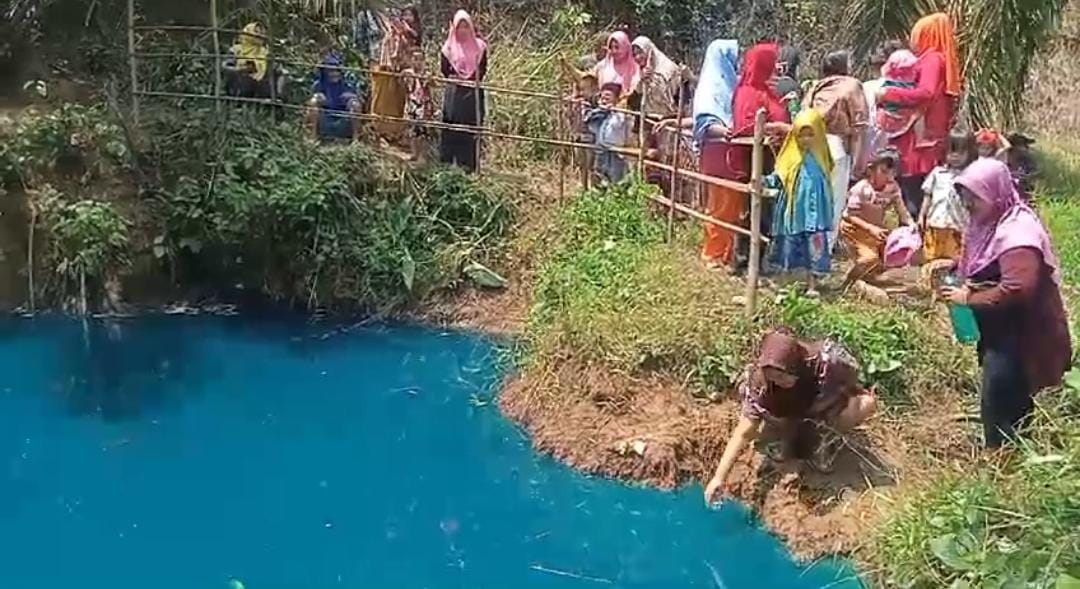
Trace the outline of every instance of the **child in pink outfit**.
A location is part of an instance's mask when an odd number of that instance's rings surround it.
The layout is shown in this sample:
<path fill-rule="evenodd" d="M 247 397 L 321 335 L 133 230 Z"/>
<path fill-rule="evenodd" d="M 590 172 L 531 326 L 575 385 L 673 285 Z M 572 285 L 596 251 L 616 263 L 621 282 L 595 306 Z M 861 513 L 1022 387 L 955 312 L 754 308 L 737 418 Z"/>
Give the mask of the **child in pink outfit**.
<path fill-rule="evenodd" d="M 893 102 L 882 101 L 877 105 L 876 118 L 877 127 L 889 141 L 903 135 L 914 127 L 918 142 L 924 135 L 924 123 L 921 111 L 916 107 Z M 892 53 L 882 68 L 883 85 L 881 89 L 896 88 L 914 88 L 917 82 L 917 71 L 916 66 L 918 59 L 910 50 L 900 50 Z"/>

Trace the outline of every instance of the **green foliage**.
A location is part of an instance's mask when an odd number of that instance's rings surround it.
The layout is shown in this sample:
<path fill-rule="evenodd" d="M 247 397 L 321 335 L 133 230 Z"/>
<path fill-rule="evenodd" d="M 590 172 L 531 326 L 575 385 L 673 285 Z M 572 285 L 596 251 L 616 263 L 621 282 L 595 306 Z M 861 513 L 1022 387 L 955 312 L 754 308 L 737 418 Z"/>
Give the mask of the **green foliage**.
<path fill-rule="evenodd" d="M 42 189 L 36 202 L 41 212 L 42 219 L 51 234 L 49 242 L 48 263 L 63 280 L 76 283 L 84 279 L 101 279 L 126 267 L 129 262 L 129 230 L 128 223 L 112 204 L 98 200 L 81 200 L 66 202 L 63 196 L 49 185 Z"/>
<path fill-rule="evenodd" d="M 1041 0 L 1022 2 L 995 0 L 851 0 L 847 6 L 846 30 L 849 44 L 853 44 L 859 54 L 866 55 L 881 41 L 892 38 L 906 39 L 918 17 L 937 11 L 946 11 L 952 14 L 957 27 L 966 80 L 965 103 L 975 121 L 1007 128 L 1021 119 L 1027 79 L 1034 57 L 1060 23 L 1066 0 Z"/>
<path fill-rule="evenodd" d="M 59 174 L 71 177 L 84 184 L 125 166 L 128 151 L 120 128 L 113 123 L 102 108 L 77 104 L 65 104 L 53 110 L 20 118 L 14 126 L 0 134 L 0 184 L 20 183 L 32 187 L 41 182 L 42 178 Z"/>
<path fill-rule="evenodd" d="M 882 525 L 876 552 L 886 563 L 889 581 L 899 587 L 1022 587 L 1054 589 L 1068 576 L 1080 574 L 1080 433 L 1074 419 L 1064 407 L 1055 407 L 1040 415 L 1032 431 L 1036 436 L 1020 445 L 1019 455 L 1000 465 L 985 459 L 969 473 L 948 476 L 921 493 L 911 498 Z"/>
<path fill-rule="evenodd" d="M 455 168 L 381 169 L 373 155 L 361 146 L 321 147 L 309 141 L 291 124 L 274 125 L 260 109 L 227 109 L 220 118 L 211 111 L 187 111 L 181 118 L 172 110 L 153 120 L 151 130 L 165 186 L 159 206 L 160 234 L 155 241 L 155 254 L 192 272 L 196 269 L 223 279 L 232 274 L 246 282 L 267 287 L 271 294 L 302 300 L 346 303 L 369 309 L 390 311 L 425 297 L 432 289 L 452 285 L 466 261 L 486 258 L 509 230 L 513 216 L 505 186 L 471 177 Z"/>
<path fill-rule="evenodd" d="M 538 272 L 527 335 L 532 343 L 533 360 L 544 361 L 568 350 L 579 358 L 604 362 L 618 371 L 662 371 L 712 392 L 726 391 L 752 343 L 755 324 L 744 319 L 730 281 L 704 270 L 680 243 L 672 247 L 664 243 L 664 219 L 651 215 L 645 195 L 656 187 L 629 182 L 583 193 L 562 211 L 554 229 L 558 240 Z"/>
<path fill-rule="evenodd" d="M 848 347 L 860 361 L 863 381 L 880 389 L 890 405 L 906 405 L 912 403 L 912 392 L 925 392 L 928 387 L 937 390 L 970 390 L 974 388 L 971 351 L 958 346 L 936 328 L 932 319 L 917 312 L 896 307 L 884 307 L 845 300 L 826 302 L 805 297 L 794 291 L 784 291 L 778 298 L 782 322 L 805 336 L 813 338 L 832 338 Z"/>

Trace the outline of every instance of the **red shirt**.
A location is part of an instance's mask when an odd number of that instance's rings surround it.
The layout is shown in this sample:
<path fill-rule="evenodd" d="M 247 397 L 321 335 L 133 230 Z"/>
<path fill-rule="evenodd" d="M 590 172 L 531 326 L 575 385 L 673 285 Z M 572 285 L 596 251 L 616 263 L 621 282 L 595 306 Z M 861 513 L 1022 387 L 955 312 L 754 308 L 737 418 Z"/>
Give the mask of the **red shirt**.
<path fill-rule="evenodd" d="M 929 51 L 921 56 L 917 64 L 917 85 L 912 88 L 891 87 L 886 89 L 883 101 L 894 102 L 922 109 L 925 127 L 921 138 L 916 135 L 916 126 L 890 143 L 901 153 L 901 176 L 921 176 L 927 174 L 944 161 L 947 150 L 947 136 L 953 120 L 953 98 L 945 93 L 945 61 L 941 52 Z"/>

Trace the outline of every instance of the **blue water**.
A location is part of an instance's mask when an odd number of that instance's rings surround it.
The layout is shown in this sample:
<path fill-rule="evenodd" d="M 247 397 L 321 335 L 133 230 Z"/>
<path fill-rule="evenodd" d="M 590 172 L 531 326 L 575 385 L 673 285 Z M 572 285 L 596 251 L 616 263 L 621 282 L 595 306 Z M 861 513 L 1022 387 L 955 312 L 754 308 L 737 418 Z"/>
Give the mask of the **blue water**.
<path fill-rule="evenodd" d="M 699 485 L 672 494 L 588 478 L 531 452 L 528 441 L 490 402 L 500 380 L 498 351 L 483 337 L 411 327 L 369 328 L 332 332 L 300 322 L 198 317 L 150 317 L 111 326 L 95 325 L 85 334 L 78 322 L 60 319 L 0 319 L 0 588 L 225 589 L 240 581 L 248 589 L 384 588 L 388 589 L 637 587 L 667 589 L 697 587 L 808 589 L 858 587 L 840 567 L 822 562 L 805 570 L 791 562 L 780 543 L 756 527 L 748 511 L 732 503 L 714 512 L 703 507 Z"/>

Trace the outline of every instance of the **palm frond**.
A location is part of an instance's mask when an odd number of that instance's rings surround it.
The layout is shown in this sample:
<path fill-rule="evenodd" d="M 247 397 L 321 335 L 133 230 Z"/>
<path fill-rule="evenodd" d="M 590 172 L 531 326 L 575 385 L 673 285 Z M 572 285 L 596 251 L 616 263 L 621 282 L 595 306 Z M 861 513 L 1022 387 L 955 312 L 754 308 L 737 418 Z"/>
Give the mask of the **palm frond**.
<path fill-rule="evenodd" d="M 1067 0 L 851 0 L 846 11 L 845 26 L 851 43 L 858 55 L 866 56 L 885 39 L 906 38 L 911 28 L 920 16 L 939 11 L 949 12 L 957 27 L 966 88 L 963 110 L 972 125 L 990 124 L 1007 127 L 1019 121 L 1027 77 L 1036 54 L 1058 27 Z"/>

